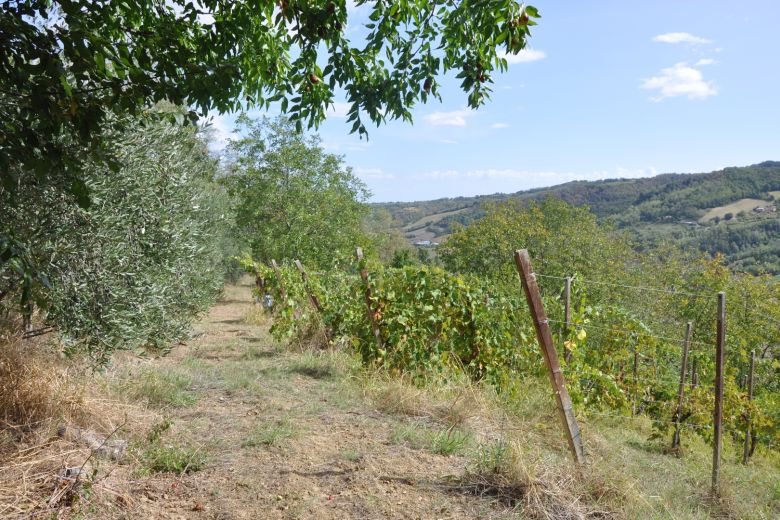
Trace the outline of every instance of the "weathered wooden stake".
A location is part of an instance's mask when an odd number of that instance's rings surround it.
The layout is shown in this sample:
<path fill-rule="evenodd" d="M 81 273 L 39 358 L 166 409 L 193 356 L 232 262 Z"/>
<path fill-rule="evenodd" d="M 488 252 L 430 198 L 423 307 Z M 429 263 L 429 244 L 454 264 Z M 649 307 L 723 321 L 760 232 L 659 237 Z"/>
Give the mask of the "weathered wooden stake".
<path fill-rule="evenodd" d="M 747 464 L 751 454 L 751 449 L 752 419 L 750 408 L 747 409 L 747 422 L 743 452 L 743 464 Z M 751 351 L 750 367 L 749 370 L 747 387 L 748 385 L 748 407 L 751 404 L 753 396 L 754 370 L 755 366 L 755 351 Z"/>
<path fill-rule="evenodd" d="M 300 261 L 296 259 L 294 262 L 296 267 L 301 275 L 302 280 L 306 291 L 311 303 L 313 307 L 317 312 L 322 313 L 323 311 L 319 301 L 316 296 L 312 291 L 310 286 L 308 282 L 308 276 L 302 265 Z"/>
<path fill-rule="evenodd" d="M 719 292 L 717 296 L 717 324 L 715 376 L 714 388 L 715 390 L 715 403 L 713 417 L 714 428 L 713 445 L 712 490 L 713 495 L 719 495 L 720 490 L 719 485 L 722 443 L 723 396 L 724 362 L 724 356 L 726 337 L 726 325 L 725 292 Z"/>
<path fill-rule="evenodd" d="M 677 449 L 680 444 L 680 424 L 682 413 L 685 388 L 685 381 L 687 372 L 688 358 L 691 337 L 692 323 L 688 322 L 686 325 L 685 338 L 683 344 L 683 348 L 681 364 L 680 377 L 678 392 L 677 406 L 674 419 L 675 425 L 675 430 L 672 442 L 672 449 Z"/>
<path fill-rule="evenodd" d="M 287 294 L 285 289 L 284 284 L 278 265 L 275 259 L 271 259 L 271 265 L 275 273 L 279 286 L 279 291 L 282 298 L 286 303 L 287 300 Z"/>
<path fill-rule="evenodd" d="M 371 293 L 368 276 L 367 268 L 360 266 L 360 276 L 365 285 L 365 300 L 367 308 L 367 315 L 378 349 L 384 349 L 384 344 L 379 326 L 376 318 L 375 311 L 372 304 Z M 356 256 L 359 264 L 363 259 L 363 255 L 362 248 L 356 246 Z"/>
<path fill-rule="evenodd" d="M 318 314 L 322 317 L 324 313 L 323 309 L 318 299 L 311 289 L 308 276 L 300 261 L 297 258 L 294 262 L 296 267 L 301 275 L 302 281 L 312 306 Z M 324 348 L 330 343 L 331 335 L 331 330 L 323 321 L 323 325 L 326 344 L 321 346 Z"/>
<path fill-rule="evenodd" d="M 577 464 L 587 463 L 580 433 L 573 408 L 571 399 L 566 388 L 565 381 L 560 365 L 546 314 L 543 305 L 540 292 L 532 268 L 529 255 L 527 250 L 517 250 L 514 255 L 516 266 L 520 276 L 539 342 L 548 371 L 549 378 L 555 394 L 557 406 L 571 452 Z"/>
<path fill-rule="evenodd" d="M 566 277 L 564 289 L 564 337 L 568 338 L 571 322 L 571 287 L 572 277 Z M 564 354 L 564 358 L 567 364 L 571 361 L 572 353 L 571 349 L 565 346 Z"/>
<path fill-rule="evenodd" d="M 258 292 L 258 296 L 254 303 L 262 302 L 265 295 L 265 280 L 258 274 L 256 274 L 255 279 L 255 285 Z"/>

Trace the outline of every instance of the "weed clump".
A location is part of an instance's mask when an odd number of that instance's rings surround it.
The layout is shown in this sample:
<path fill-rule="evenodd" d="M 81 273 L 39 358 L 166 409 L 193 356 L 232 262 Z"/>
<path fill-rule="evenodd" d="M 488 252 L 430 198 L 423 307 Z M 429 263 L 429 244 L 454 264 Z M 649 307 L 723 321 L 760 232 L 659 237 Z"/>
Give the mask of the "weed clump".
<path fill-rule="evenodd" d="M 136 376 L 120 385 L 122 393 L 132 399 L 145 401 L 152 408 L 182 407 L 192 405 L 197 400 L 190 390 L 192 383 L 191 378 L 181 372 L 169 369 L 163 370 L 143 369 Z"/>
<path fill-rule="evenodd" d="M 200 471 L 206 463 L 206 458 L 200 448 L 193 448 L 176 444 L 163 443 L 163 437 L 174 424 L 169 418 L 165 418 L 153 426 L 147 436 L 145 446 L 140 450 L 139 457 L 140 464 L 139 473 L 144 476 L 153 473 L 176 473 L 180 475 Z"/>
<path fill-rule="evenodd" d="M 610 511 L 593 508 L 595 497 L 589 496 L 587 490 L 583 489 L 578 478 L 577 472 L 565 471 L 542 460 L 531 462 L 524 459 L 518 443 L 499 440 L 480 445 L 475 452 L 461 483 L 461 489 L 466 492 L 483 496 L 491 496 L 511 507 L 520 509 L 527 518 L 536 519 L 579 520 L 587 518 L 616 518 L 616 514 Z"/>
<path fill-rule="evenodd" d="M 258 425 L 244 441 L 242 447 L 251 447 L 266 446 L 280 448 L 285 446 L 287 440 L 296 436 L 298 432 L 295 427 L 289 419 L 283 418 Z"/>

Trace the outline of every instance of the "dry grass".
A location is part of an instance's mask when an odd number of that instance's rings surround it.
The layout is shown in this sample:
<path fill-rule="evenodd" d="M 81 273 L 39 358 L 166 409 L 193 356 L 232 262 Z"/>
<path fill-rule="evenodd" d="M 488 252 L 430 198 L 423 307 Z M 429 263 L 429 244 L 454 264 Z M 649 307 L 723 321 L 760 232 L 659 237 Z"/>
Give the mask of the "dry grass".
<path fill-rule="evenodd" d="M 24 344 L 4 344 L 0 349 L 0 459 L 0 518 L 26 516 L 33 518 L 52 517 L 92 500 L 130 500 L 116 490 L 109 477 L 110 471 L 98 471 L 115 464 L 108 461 L 98 462 L 88 446 L 57 436 L 57 430 L 62 425 L 83 428 L 103 437 L 128 434 L 120 428 L 129 412 L 136 428 L 143 428 L 150 416 L 133 405 L 104 398 L 100 393 L 104 389 L 99 376 L 73 362 L 66 363 L 48 352 L 43 345 L 28 342 Z"/>
<path fill-rule="evenodd" d="M 0 346 L 0 417 L 4 427 L 19 436 L 31 433 L 49 420 L 56 418 L 84 418 L 84 393 L 82 388 L 72 384 L 71 374 L 65 370 L 53 370 L 51 359 L 33 353 L 39 349 L 30 346 L 24 347 L 17 342 Z"/>
<path fill-rule="evenodd" d="M 590 510 L 573 491 L 576 487 L 577 477 L 570 472 L 556 472 L 554 467 L 541 463 L 524 460 L 520 444 L 504 441 L 498 441 L 480 447 L 462 480 L 463 490 L 477 495 L 494 497 L 509 506 L 521 510 L 524 516 L 535 519 L 566 520 L 612 516 L 607 512 Z"/>

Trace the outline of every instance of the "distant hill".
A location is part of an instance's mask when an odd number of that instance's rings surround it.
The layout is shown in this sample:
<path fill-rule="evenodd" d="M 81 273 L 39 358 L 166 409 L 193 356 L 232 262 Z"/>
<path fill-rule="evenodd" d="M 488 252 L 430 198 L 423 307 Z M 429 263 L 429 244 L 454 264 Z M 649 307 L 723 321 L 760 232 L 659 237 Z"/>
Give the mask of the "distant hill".
<path fill-rule="evenodd" d="M 472 197 L 449 198 L 408 203 L 383 203 L 375 205 L 389 211 L 410 241 L 445 239 L 456 223 L 466 225 L 483 216 L 485 203 L 510 199 L 537 200 L 551 195 L 576 205 L 587 205 L 599 218 L 612 221 L 619 227 L 634 232 L 641 245 L 650 245 L 662 239 L 672 240 L 689 249 L 693 248 L 711 253 L 721 252 L 735 268 L 752 272 L 765 271 L 780 275 L 780 161 L 769 161 L 746 167 L 732 167 L 710 173 L 690 174 L 665 174 L 650 178 L 594 181 L 576 181 L 556 186 L 512 193 Z"/>

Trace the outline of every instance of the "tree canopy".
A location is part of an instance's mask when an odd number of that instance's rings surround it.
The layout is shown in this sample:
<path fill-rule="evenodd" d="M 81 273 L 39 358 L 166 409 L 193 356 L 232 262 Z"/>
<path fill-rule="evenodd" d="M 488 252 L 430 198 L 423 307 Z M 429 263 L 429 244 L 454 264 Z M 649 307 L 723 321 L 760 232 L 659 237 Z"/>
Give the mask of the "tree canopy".
<path fill-rule="evenodd" d="M 363 242 L 362 220 L 369 212 L 366 202 L 368 195 L 366 187 L 343 163 L 341 157 L 325 152 L 319 144 L 319 136 L 297 133 L 294 124 L 285 118 L 254 120 L 242 115 L 237 122 L 244 136 L 229 146 L 230 167 L 223 181 L 236 202 L 237 235 L 243 238 L 249 245 L 255 258 L 267 264 L 272 259 L 300 259 L 310 265 L 328 267 L 352 254 L 353 248 Z"/>
<path fill-rule="evenodd" d="M 557 276 L 569 276 L 576 273 L 605 277 L 632 257 L 632 251 L 627 240 L 606 226 L 598 224 L 596 217 L 585 208 L 572 206 L 556 198 L 550 197 L 539 203 L 514 200 L 488 205 L 485 217 L 455 232 L 440 249 L 440 256 L 445 266 L 454 271 L 479 273 L 497 280 L 516 281 L 516 274 L 513 265 L 506 261 L 506 252 L 525 247 L 532 254 L 536 268 L 545 274 Z"/>
<path fill-rule="evenodd" d="M 369 21 L 355 42 L 346 28 L 353 18 L 345 0 L 296 1 L 172 0 L 164 2 L 149 0 L 7 0 L 0 13 L 0 172 L 5 189 L 14 190 L 15 175 L 36 171 L 39 176 L 61 175 L 70 181 L 71 191 L 87 204 L 86 188 L 78 173 L 85 146 L 96 156 L 110 159 L 109 151 L 98 138 L 110 112 L 133 113 L 164 100 L 189 108 L 192 120 L 211 111 L 232 111 L 252 106 L 266 107 L 275 102 L 300 126 L 305 122 L 311 127 L 323 120 L 339 89 L 351 105 L 348 118 L 354 132 L 366 133 L 364 117 L 378 124 L 389 118 L 411 120 L 410 107 L 439 95 L 437 77 L 455 70 L 471 107 L 479 107 L 489 95 L 492 72 L 508 66 L 502 53 L 518 53 L 525 45 L 538 11 L 513 0 L 410 2 L 356 2 L 356 7 L 367 11 Z"/>

